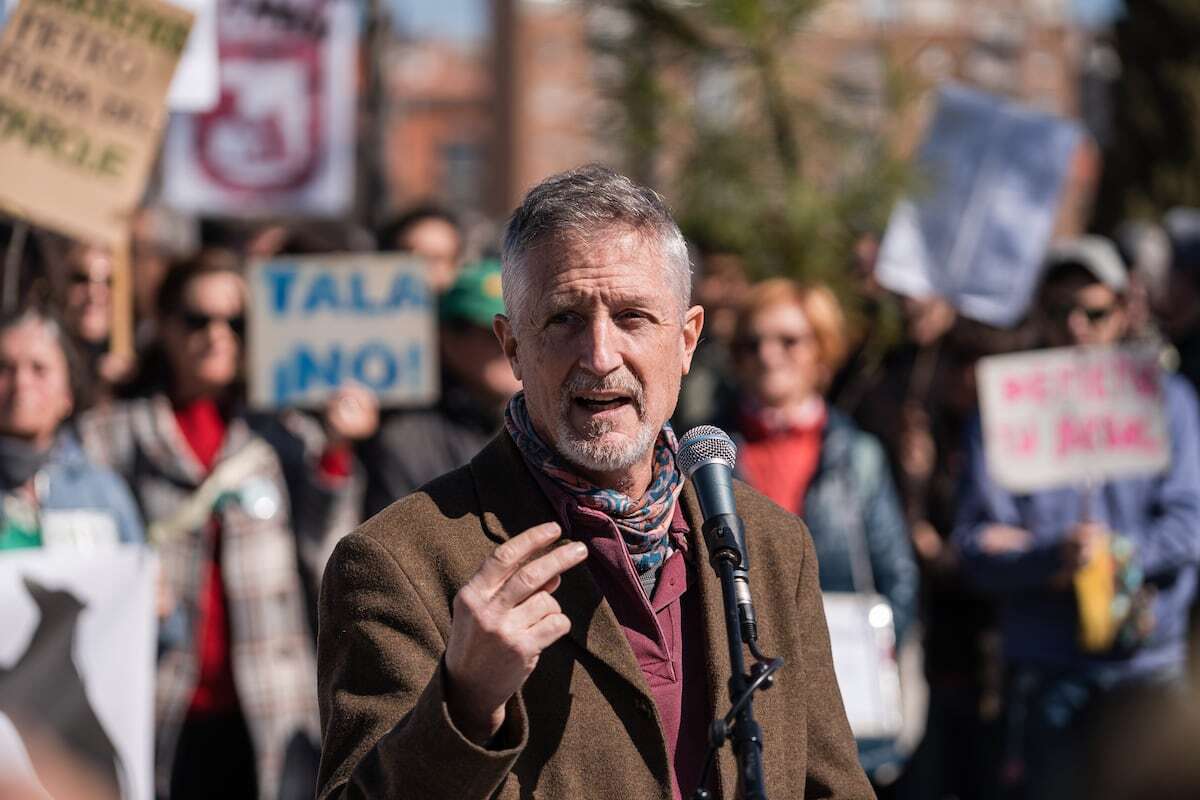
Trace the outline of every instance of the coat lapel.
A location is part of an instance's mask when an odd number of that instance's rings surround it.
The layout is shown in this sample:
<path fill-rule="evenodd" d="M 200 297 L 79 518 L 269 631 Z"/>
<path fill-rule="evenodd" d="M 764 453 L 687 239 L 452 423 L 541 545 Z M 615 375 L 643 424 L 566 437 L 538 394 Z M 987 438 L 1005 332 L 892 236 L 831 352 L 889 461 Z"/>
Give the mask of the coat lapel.
<path fill-rule="evenodd" d="M 540 523 L 560 520 L 542 490 L 533 477 L 514 442 L 506 431 L 502 431 L 470 463 L 479 498 L 484 524 L 493 538 L 502 542 Z M 554 596 L 571 622 L 570 639 L 625 680 L 631 686 L 649 699 L 651 694 L 631 648 L 612 610 L 585 564 L 576 567 L 563 574 L 561 584 Z"/>
<path fill-rule="evenodd" d="M 184 486 L 198 486 L 203 480 L 206 472 L 185 440 L 176 421 L 171 404 L 165 395 L 159 394 L 134 402 L 130 411 L 132 432 L 141 453 L 163 475 Z"/>

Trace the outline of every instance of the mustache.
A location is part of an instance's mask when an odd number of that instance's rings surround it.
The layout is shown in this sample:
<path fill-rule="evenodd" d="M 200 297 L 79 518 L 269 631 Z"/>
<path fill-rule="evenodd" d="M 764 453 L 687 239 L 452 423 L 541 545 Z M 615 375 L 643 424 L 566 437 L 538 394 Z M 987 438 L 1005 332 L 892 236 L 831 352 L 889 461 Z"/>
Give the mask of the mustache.
<path fill-rule="evenodd" d="M 619 370 L 604 376 L 595 376 L 581 370 L 573 371 L 563 384 L 563 403 L 568 406 L 574 397 L 587 392 L 614 392 L 629 396 L 639 416 L 644 411 L 644 386 L 625 366 Z"/>

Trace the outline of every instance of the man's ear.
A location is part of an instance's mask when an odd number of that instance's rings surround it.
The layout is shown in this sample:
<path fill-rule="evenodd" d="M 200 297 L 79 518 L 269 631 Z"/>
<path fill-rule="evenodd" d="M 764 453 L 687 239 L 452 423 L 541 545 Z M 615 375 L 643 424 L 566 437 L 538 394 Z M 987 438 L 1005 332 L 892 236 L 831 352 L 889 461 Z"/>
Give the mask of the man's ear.
<path fill-rule="evenodd" d="M 519 381 L 522 377 L 518 353 L 517 341 L 511 320 L 503 314 L 496 314 L 493 321 L 493 330 L 509 363 L 514 375 Z"/>
<path fill-rule="evenodd" d="M 682 333 L 684 352 L 682 374 L 689 374 L 692 359 L 695 351 L 703 328 L 704 318 L 704 310 L 701 305 L 692 306 L 686 313 Z"/>

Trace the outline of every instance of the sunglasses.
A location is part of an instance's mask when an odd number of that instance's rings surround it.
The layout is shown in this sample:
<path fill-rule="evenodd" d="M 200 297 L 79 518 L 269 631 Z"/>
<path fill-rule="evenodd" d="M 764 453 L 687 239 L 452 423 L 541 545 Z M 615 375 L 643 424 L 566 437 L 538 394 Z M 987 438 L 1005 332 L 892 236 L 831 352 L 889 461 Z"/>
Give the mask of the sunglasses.
<path fill-rule="evenodd" d="M 785 352 L 790 352 L 802 345 L 808 344 L 813 340 L 811 335 L 805 334 L 803 335 L 781 335 L 760 337 L 752 336 L 739 337 L 732 342 L 732 349 L 735 355 L 742 357 L 756 356 L 760 351 L 763 342 L 777 343 Z"/>
<path fill-rule="evenodd" d="M 245 330 L 245 315 L 225 316 L 208 314 L 190 310 L 186 310 L 179 316 L 189 333 L 194 333 L 206 330 L 214 322 L 225 323 L 236 336 L 243 337 Z"/>
<path fill-rule="evenodd" d="M 1095 326 L 1107 320 L 1117 309 L 1115 304 L 1094 307 L 1072 304 L 1064 304 L 1051 307 L 1049 313 L 1052 319 L 1060 323 L 1065 323 L 1077 310 L 1083 314 L 1089 326 Z"/>

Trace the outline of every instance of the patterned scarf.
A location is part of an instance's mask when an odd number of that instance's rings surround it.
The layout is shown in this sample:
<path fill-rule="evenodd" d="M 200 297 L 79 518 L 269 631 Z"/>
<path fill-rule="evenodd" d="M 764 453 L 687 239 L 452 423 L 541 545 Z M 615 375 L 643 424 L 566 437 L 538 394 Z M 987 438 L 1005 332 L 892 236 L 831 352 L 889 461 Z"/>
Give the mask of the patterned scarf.
<path fill-rule="evenodd" d="M 684 482 L 674 460 L 678 445 L 670 423 L 665 423 L 655 445 L 653 478 L 644 496 L 636 501 L 617 491 L 598 487 L 581 477 L 556 453 L 541 440 L 529 418 L 525 398 L 522 391 L 511 399 L 505 414 L 506 427 L 527 462 L 538 469 L 573 498 L 580 506 L 599 511 L 610 517 L 616 524 L 638 574 L 642 575 L 661 566 L 675 550 L 669 532 L 676 500 Z"/>

